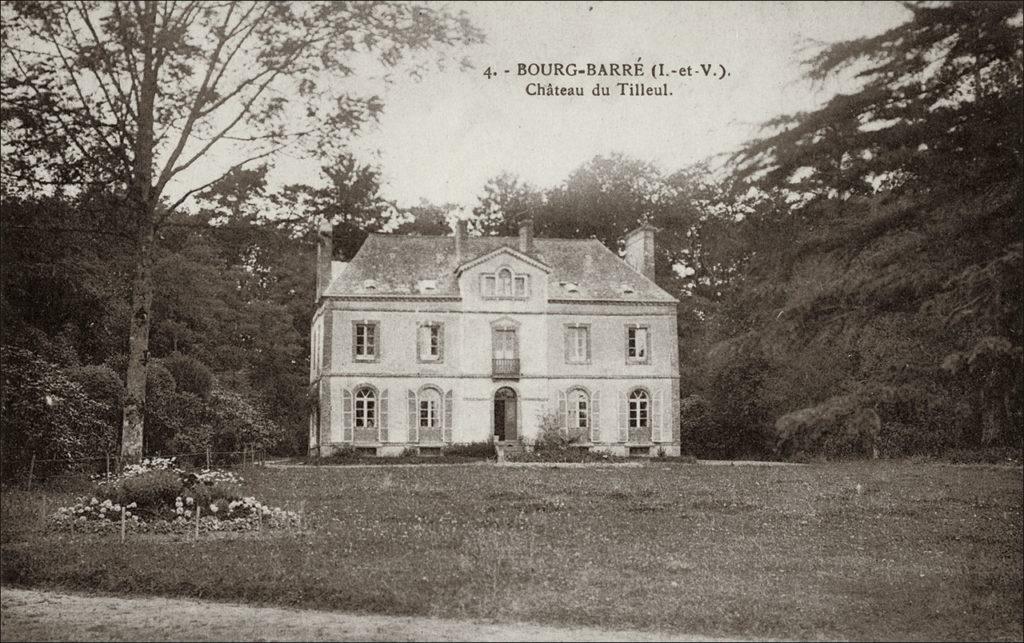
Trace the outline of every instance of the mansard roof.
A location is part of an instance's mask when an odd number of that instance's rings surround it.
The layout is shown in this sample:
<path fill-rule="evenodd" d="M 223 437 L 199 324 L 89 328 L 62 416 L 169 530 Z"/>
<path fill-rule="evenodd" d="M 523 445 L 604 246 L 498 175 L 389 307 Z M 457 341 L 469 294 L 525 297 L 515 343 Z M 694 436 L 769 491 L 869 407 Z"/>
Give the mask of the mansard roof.
<path fill-rule="evenodd" d="M 469 237 L 463 240 L 461 259 L 455 256 L 455 237 L 370 234 L 357 253 L 327 288 L 325 296 L 368 296 L 460 297 L 457 270 L 503 248 L 508 248 L 519 256 L 518 237 Z M 563 239 L 533 238 L 533 251 L 526 256 L 548 267 L 548 300 L 659 302 L 670 303 L 677 301 L 652 281 L 634 270 L 596 239 Z M 425 280 L 433 280 L 436 286 L 428 293 L 421 293 L 416 285 Z"/>

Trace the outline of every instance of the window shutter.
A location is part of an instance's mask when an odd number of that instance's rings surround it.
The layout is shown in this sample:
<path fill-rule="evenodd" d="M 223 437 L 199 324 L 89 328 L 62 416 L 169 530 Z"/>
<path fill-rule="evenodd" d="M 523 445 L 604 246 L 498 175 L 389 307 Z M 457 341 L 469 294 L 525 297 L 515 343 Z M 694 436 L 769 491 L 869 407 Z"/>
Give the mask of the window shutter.
<path fill-rule="evenodd" d="M 628 436 L 628 393 L 619 397 L 619 406 L 618 439 L 619 442 L 627 442 Z"/>
<path fill-rule="evenodd" d="M 408 440 L 411 442 L 418 442 L 418 431 L 417 404 L 416 395 L 413 390 L 408 390 Z"/>
<path fill-rule="evenodd" d="M 567 397 L 566 392 L 559 390 L 558 393 L 558 420 L 560 428 L 567 430 L 568 428 L 568 420 Z"/>
<path fill-rule="evenodd" d="M 388 432 L 389 410 L 388 403 L 389 401 L 387 388 L 380 392 L 379 407 L 378 441 L 383 443 L 388 441 Z"/>
<path fill-rule="evenodd" d="M 343 429 L 342 442 L 353 442 L 353 399 L 351 391 L 347 389 L 342 389 L 342 425 Z"/>
<path fill-rule="evenodd" d="M 452 430 L 453 420 L 452 416 L 453 412 L 453 390 L 449 390 L 445 393 L 444 400 L 443 436 L 443 441 L 450 444 L 452 441 Z"/>
<path fill-rule="evenodd" d="M 653 392 L 651 412 L 652 436 L 652 442 L 663 442 L 662 431 L 663 426 L 661 414 L 662 406 L 662 392 L 660 389 Z"/>
<path fill-rule="evenodd" d="M 591 443 L 599 443 L 601 439 L 600 420 L 600 391 L 594 391 L 591 401 L 591 412 L 590 416 L 591 428 Z"/>
<path fill-rule="evenodd" d="M 571 363 L 573 334 L 573 330 L 572 327 L 566 327 L 563 334 L 564 342 L 565 363 Z"/>

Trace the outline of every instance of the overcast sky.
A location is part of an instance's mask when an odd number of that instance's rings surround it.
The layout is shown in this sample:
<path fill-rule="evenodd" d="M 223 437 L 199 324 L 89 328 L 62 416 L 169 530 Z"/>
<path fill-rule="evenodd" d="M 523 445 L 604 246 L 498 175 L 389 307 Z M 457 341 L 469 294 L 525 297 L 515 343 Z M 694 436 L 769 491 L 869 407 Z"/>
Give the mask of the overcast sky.
<path fill-rule="evenodd" d="M 516 3 L 458 3 L 486 36 L 486 43 L 464 50 L 476 69 L 432 71 L 419 82 L 402 79 L 389 85 L 367 78 L 352 80 L 355 91 L 382 93 L 386 110 L 378 125 L 358 139 L 357 156 L 380 165 L 385 182 L 384 195 L 406 206 L 425 199 L 435 203 L 453 202 L 472 207 L 486 180 L 506 170 L 542 188 L 561 182 L 572 169 L 596 155 L 617 152 L 653 161 L 667 171 L 733 149 L 757 132 L 757 125 L 778 114 L 811 108 L 849 85 L 840 80 L 815 88 L 800 79 L 801 49 L 813 41 L 829 42 L 877 34 L 905 20 L 908 13 L 900 4 L 885 2 L 716 2 L 700 3 L 584 2 Z M 673 66 L 724 65 L 731 75 L 720 81 L 700 77 L 640 80 L 652 86 L 667 82 L 674 95 L 665 97 L 594 97 L 589 94 L 595 82 L 615 83 L 622 79 L 562 78 L 525 78 L 514 75 L 518 63 L 633 63 L 639 58 L 647 70 L 652 62 Z M 274 183 L 315 182 L 319 166 L 296 159 L 279 158 L 272 175 Z M 584 88 L 588 94 L 582 97 L 526 95 L 528 81 Z M 487 80 L 482 73 L 489 67 L 514 73 Z"/>

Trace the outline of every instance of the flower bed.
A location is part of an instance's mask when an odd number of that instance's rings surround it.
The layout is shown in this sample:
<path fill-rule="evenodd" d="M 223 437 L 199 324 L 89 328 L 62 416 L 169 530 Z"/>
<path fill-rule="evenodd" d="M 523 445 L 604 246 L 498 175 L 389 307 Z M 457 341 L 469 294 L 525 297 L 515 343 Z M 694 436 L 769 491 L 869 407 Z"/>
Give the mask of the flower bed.
<path fill-rule="evenodd" d="M 206 469 L 190 472 L 178 468 L 172 459 L 155 458 L 127 467 L 120 475 L 100 478 L 92 496 L 79 497 L 74 505 L 59 508 L 49 519 L 48 526 L 54 530 L 94 533 L 121 530 L 123 510 L 125 531 L 145 533 L 187 533 L 191 532 L 242 531 L 265 528 L 272 529 L 286 529 L 300 526 L 301 520 L 297 513 L 265 505 L 252 496 L 242 496 L 242 477 L 227 471 Z"/>

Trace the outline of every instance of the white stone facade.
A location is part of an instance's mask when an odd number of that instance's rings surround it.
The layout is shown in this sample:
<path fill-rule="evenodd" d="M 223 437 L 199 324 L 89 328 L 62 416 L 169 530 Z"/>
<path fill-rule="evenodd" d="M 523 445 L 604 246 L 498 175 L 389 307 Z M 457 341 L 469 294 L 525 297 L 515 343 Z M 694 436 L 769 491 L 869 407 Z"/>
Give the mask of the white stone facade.
<path fill-rule="evenodd" d="M 546 241 L 520 237 L 492 241 L 474 257 L 472 239 L 459 239 L 454 260 L 439 266 L 421 257 L 405 268 L 418 274 L 405 276 L 409 292 L 388 277 L 387 243 L 402 243 L 378 237 L 365 258 L 361 249 L 351 264 L 323 279 L 312 327 L 310 449 L 324 455 L 344 444 L 382 455 L 396 455 L 408 449 L 435 449 L 446 445 L 501 440 L 529 445 L 537 437 L 543 417 L 579 435 L 581 446 L 622 454 L 679 455 L 679 392 L 676 305 L 668 293 L 631 300 L 595 300 L 587 297 L 597 287 L 565 282 L 566 275 L 586 282 L 558 264 L 554 250 L 543 252 Z M 589 244 L 587 249 L 595 264 L 621 259 Z M 633 270 L 641 295 L 657 287 Z M 381 270 L 380 279 L 365 275 Z"/>

